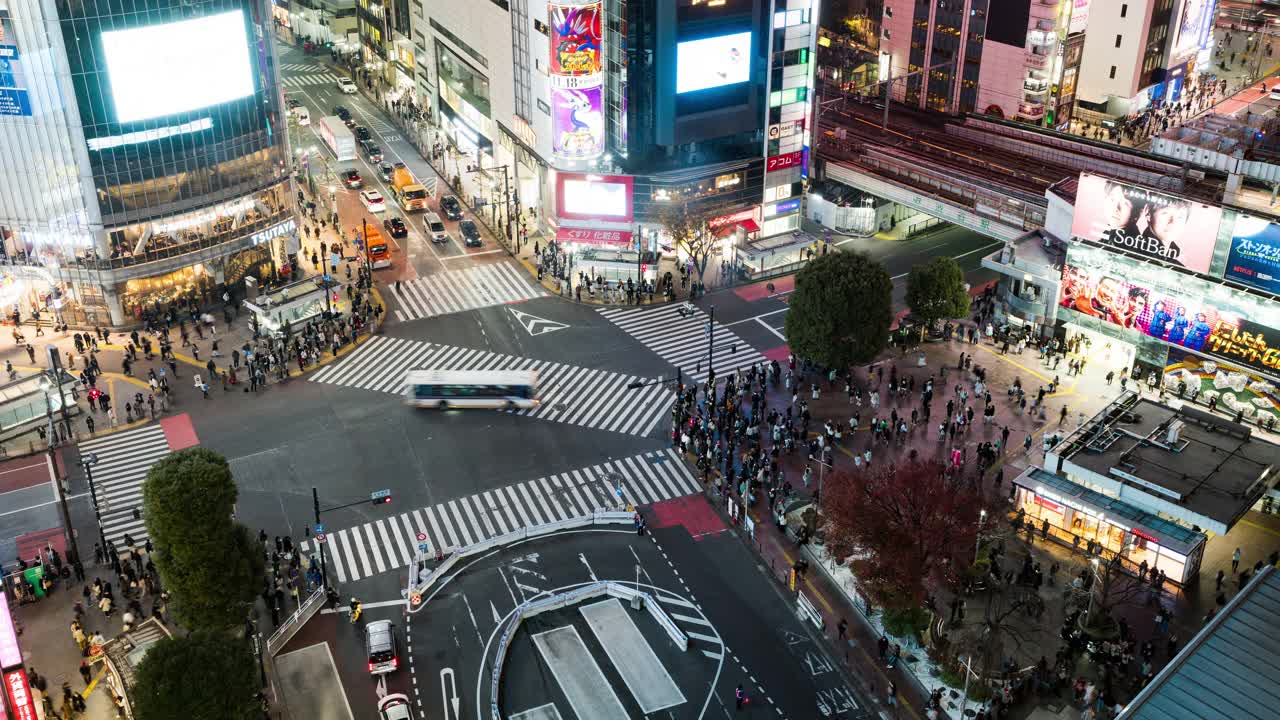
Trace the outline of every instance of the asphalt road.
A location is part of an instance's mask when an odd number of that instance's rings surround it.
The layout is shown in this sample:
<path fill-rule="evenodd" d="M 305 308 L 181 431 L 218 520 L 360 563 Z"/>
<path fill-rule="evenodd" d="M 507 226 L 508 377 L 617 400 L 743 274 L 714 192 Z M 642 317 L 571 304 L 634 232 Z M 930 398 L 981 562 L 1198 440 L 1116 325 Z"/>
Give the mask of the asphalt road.
<path fill-rule="evenodd" d="M 381 335 L 321 370 L 260 393 L 179 409 L 191 413 L 198 442 L 229 457 L 240 491 L 236 517 L 251 528 L 293 538 L 314 553 L 312 488 L 322 505 L 327 565 L 343 596 L 359 596 L 372 617 L 398 618 L 406 568 L 421 533 L 431 551 L 625 502 L 648 506 L 696 494 L 700 488 L 666 443 L 671 378 L 680 352 L 698 354 L 705 345 L 703 319 L 689 320 L 681 331 L 670 317 L 617 315 L 545 295 L 531 282 L 512 291 L 512 280 L 467 274 L 514 263 L 487 237 L 483 255 L 469 255 L 457 242 L 433 246 L 423 235 L 420 216 L 410 215 L 411 235 L 397 242 L 396 265 L 375 275 L 393 310 Z M 560 584 L 583 582 L 579 552 L 617 578 L 632 579 L 637 561 L 656 584 L 692 596 L 730 648 L 712 702 L 731 702 L 732 687 L 747 677 L 760 704 L 775 704 L 788 717 L 815 717 L 823 707 L 844 709 L 830 717 L 857 717 L 871 705 L 833 673 L 813 671 L 806 631 L 740 541 L 730 535 L 695 538 L 686 527 L 657 528 L 657 545 L 647 539 L 610 553 L 591 539 L 568 541 L 543 557 Z M 534 412 L 425 412 L 403 403 L 402 373 L 411 367 L 489 368 L 538 367 L 544 404 Z M 383 115 L 361 96 L 342 95 L 318 59 L 281 47 L 287 93 L 308 105 L 314 122 L 342 103 L 368 128 L 390 161 L 402 161 L 421 178 L 432 170 Z M 785 319 L 785 300 L 725 290 L 698 302 L 704 314 L 716 305 L 717 340 L 732 336 L 746 363 L 786 349 L 779 333 Z M 460 652 L 514 604 L 512 594 L 494 584 L 514 561 L 507 559 L 476 575 L 489 589 L 452 588 L 445 609 L 452 619 L 428 626 L 434 642 L 458 636 L 453 652 Z M 841 249 L 866 249 L 898 276 L 922 259 L 945 253 L 976 267 L 984 240 L 950 230 L 903 242 L 851 241 Z M 360 639 L 339 621 L 337 635 L 327 640 L 356 718 L 372 717 L 373 683 L 368 681 Z M 383 220 L 361 207 L 356 192 L 339 188 L 335 195 L 343 227 Z M 402 303 L 396 280 L 430 298 L 464 294 L 454 311 Z M 535 707 L 539 686 L 556 702 L 555 683 L 512 685 L 512 706 Z M 460 671 L 469 658 L 445 654 L 419 685 L 434 687 L 445 666 Z M 374 169 L 362 160 L 335 164 L 334 171 L 355 166 L 372 186 L 391 196 Z M 84 489 L 78 471 L 73 478 L 74 515 L 86 515 Z M 412 692 L 413 684 L 405 673 L 392 673 L 388 692 Z M 390 489 L 391 504 L 371 504 L 369 492 Z M 658 329 L 649 335 L 632 326 L 636 317 Z M 520 651 L 536 657 L 532 644 Z"/>

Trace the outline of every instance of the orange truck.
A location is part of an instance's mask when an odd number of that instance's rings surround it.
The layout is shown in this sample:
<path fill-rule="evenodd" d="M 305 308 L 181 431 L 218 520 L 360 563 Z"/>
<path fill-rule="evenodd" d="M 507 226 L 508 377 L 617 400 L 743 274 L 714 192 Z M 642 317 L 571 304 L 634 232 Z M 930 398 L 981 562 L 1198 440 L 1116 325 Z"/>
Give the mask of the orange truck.
<path fill-rule="evenodd" d="M 391 184 L 396 200 L 406 212 L 423 211 L 428 210 L 428 194 L 426 188 L 418 182 L 407 168 L 401 167 L 394 171 Z"/>
<path fill-rule="evenodd" d="M 366 225 L 363 231 L 357 229 L 357 235 L 361 241 L 362 251 L 366 256 L 371 267 L 375 269 L 388 267 L 392 265 L 390 250 L 386 239 L 376 225 Z"/>

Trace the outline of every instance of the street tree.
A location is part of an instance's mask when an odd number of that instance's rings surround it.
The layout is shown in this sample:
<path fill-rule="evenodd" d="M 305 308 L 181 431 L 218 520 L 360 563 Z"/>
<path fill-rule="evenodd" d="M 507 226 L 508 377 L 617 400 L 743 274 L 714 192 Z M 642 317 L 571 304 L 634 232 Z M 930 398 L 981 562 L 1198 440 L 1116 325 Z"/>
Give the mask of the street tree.
<path fill-rule="evenodd" d="M 833 558 L 851 558 L 854 571 L 878 605 L 888 608 L 918 607 L 927 595 L 940 586 L 954 587 L 973 563 L 984 498 L 966 481 L 947 476 L 943 463 L 931 460 L 910 460 L 896 464 L 886 463 L 828 474 L 822 495 L 825 540 Z"/>
<path fill-rule="evenodd" d="M 147 527 L 154 545 L 154 560 L 163 583 L 171 595 L 176 618 L 190 630 L 224 630 L 242 624 L 255 597 L 255 587 L 263 575 L 265 556 L 248 529 L 234 522 L 231 515 L 238 494 L 226 459 L 214 451 L 197 447 L 173 452 L 152 466 L 143 487 L 143 501 Z"/>
<path fill-rule="evenodd" d="M 185 637 L 167 638 L 159 641 L 146 652 L 138 666 L 131 695 L 135 719 L 140 720 L 257 720 L 263 716 L 261 706 L 256 697 L 260 689 L 258 673 L 252 652 L 246 640 L 224 633 L 197 632 Z"/>
<path fill-rule="evenodd" d="M 660 223 L 665 231 L 672 239 L 674 246 L 692 259 L 698 278 L 698 282 L 702 283 L 708 262 L 718 242 L 709 225 L 710 213 L 690 207 L 688 203 L 667 205 L 659 215 Z"/>
<path fill-rule="evenodd" d="M 936 257 L 927 263 L 913 266 L 907 277 L 906 303 L 916 317 L 931 326 L 937 321 L 963 317 L 969 313 L 970 299 L 965 283 L 964 273 L 955 260 L 949 257 Z"/>
<path fill-rule="evenodd" d="M 795 289 L 791 297 L 785 326 L 787 341 L 796 355 L 807 358 L 823 366 L 840 368 L 871 362 L 886 345 L 892 318 L 891 307 L 892 282 L 885 268 L 865 254 L 831 252 L 815 258 L 796 274 Z"/>

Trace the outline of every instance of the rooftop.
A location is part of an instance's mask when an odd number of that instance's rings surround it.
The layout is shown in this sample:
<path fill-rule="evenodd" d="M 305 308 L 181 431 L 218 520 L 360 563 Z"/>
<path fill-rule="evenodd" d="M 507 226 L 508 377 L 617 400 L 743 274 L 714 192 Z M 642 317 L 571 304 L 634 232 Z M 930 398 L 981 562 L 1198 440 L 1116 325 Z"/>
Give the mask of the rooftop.
<path fill-rule="evenodd" d="M 1280 571 L 1270 566 L 1261 572 L 1219 612 L 1120 714 L 1119 720 L 1259 720 L 1276 717 L 1276 708 L 1280 706 L 1280 625 Z"/>
<path fill-rule="evenodd" d="M 1069 437 L 1058 455 L 1066 460 L 1132 490 L 1181 507 L 1230 528 L 1264 492 L 1274 469 L 1280 464 L 1280 446 L 1253 436 L 1248 428 L 1190 407 L 1175 408 L 1127 392 Z"/>

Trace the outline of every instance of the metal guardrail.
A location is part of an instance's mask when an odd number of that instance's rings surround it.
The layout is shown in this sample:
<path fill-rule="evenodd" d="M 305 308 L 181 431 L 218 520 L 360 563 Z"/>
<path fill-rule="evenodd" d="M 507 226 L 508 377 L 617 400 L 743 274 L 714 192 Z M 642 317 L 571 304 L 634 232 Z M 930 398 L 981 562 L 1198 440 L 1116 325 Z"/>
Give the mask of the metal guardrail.
<path fill-rule="evenodd" d="M 516 608 L 501 636 L 495 650 L 494 665 L 490 675 L 490 702 L 491 720 L 502 720 L 498 704 L 498 692 L 500 680 L 511 638 L 526 618 L 550 611 L 562 609 L 588 599 L 605 595 L 616 598 L 631 600 L 639 597 L 651 616 L 664 629 L 680 651 L 688 651 L 688 638 L 676 625 L 674 621 L 660 606 L 650 594 L 614 581 L 598 581 L 567 592 L 527 601 Z"/>
<path fill-rule="evenodd" d="M 450 556 L 424 577 L 414 577 L 422 559 L 421 550 L 417 553 L 404 595 L 409 601 L 408 611 L 416 613 L 427 605 L 424 599 L 427 592 L 443 578 L 448 575 L 461 560 L 486 552 L 494 548 L 565 530 L 598 525 L 631 524 L 634 518 L 633 513 L 622 511 L 601 511 L 589 515 L 523 528 L 465 547 L 448 550 Z"/>
<path fill-rule="evenodd" d="M 325 602 L 325 593 L 322 586 L 316 590 L 300 605 L 298 609 L 287 618 L 266 641 L 267 656 L 272 656 L 291 639 L 302 626 L 321 609 Z"/>

